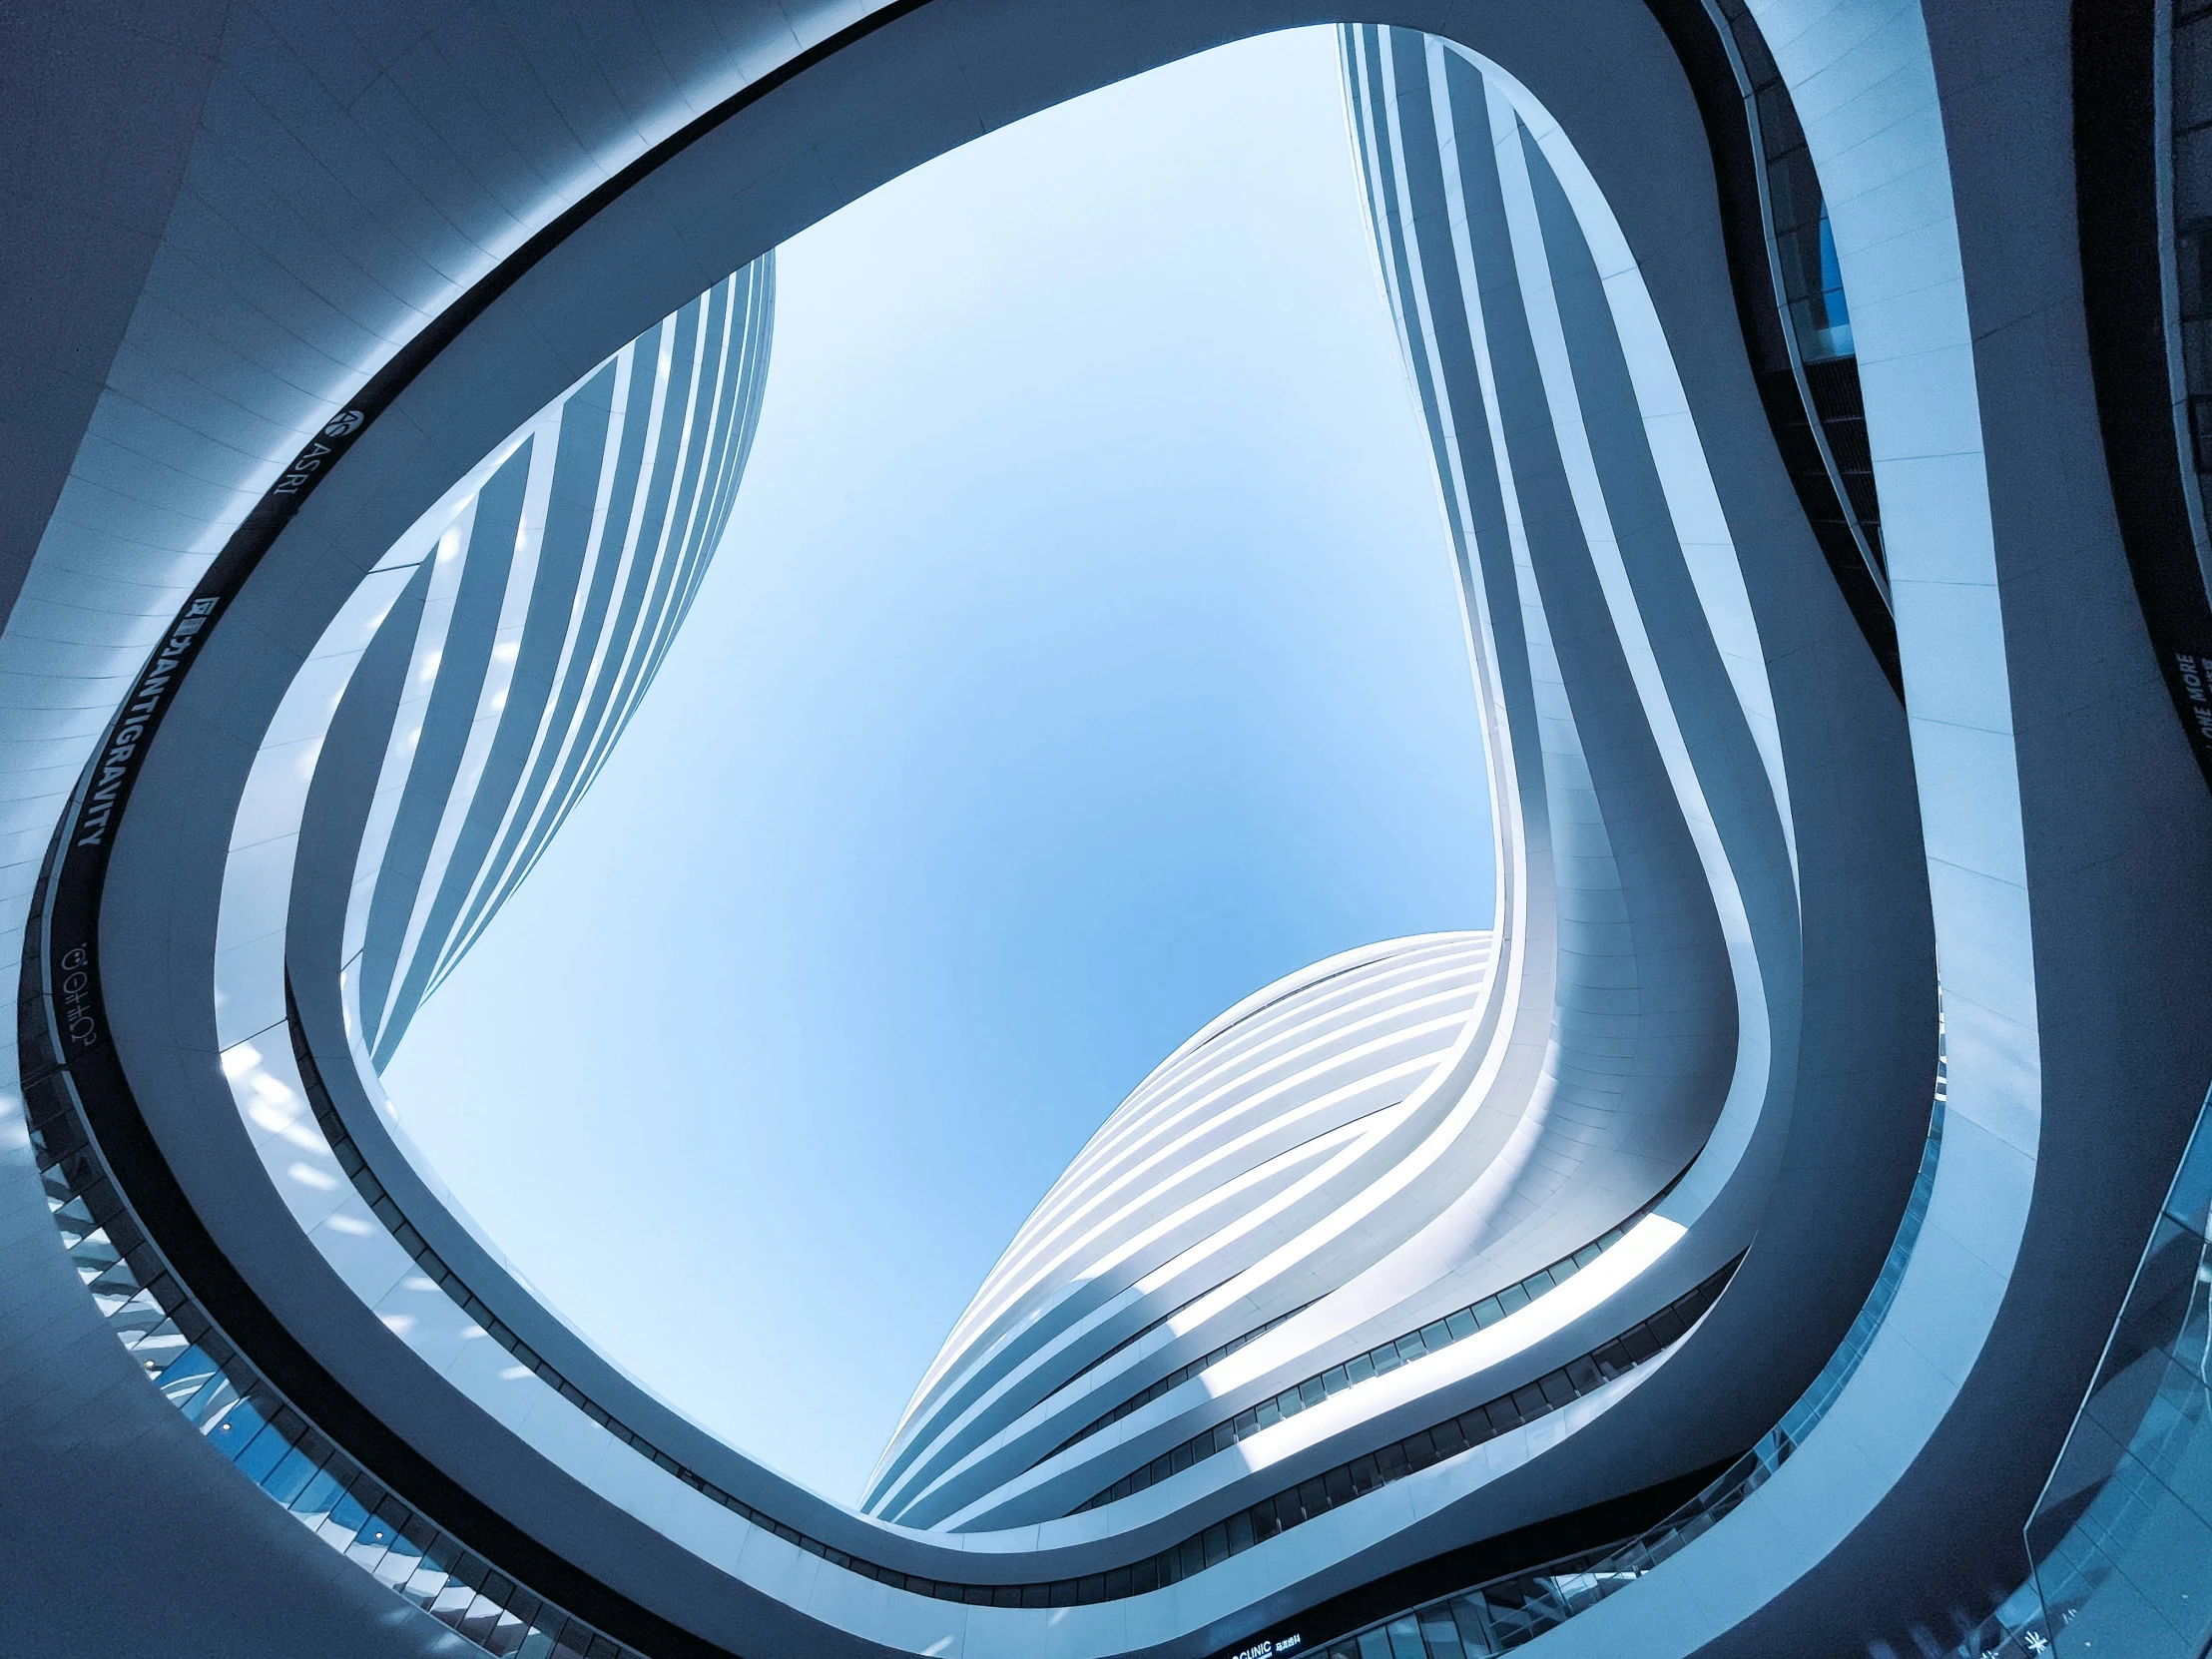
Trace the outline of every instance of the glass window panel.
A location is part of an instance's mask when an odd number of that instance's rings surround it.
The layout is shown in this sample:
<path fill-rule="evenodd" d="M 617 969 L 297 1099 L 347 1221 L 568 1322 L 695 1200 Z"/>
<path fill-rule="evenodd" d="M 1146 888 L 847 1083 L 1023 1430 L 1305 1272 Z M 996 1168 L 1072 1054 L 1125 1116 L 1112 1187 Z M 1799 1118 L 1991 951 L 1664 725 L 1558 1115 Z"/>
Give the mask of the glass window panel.
<path fill-rule="evenodd" d="M 1464 1659 L 1466 1652 L 1448 1610 L 1431 1610 L 1423 1612 L 1419 1617 L 1420 1634 L 1426 1650 L 1426 1659 Z"/>
<path fill-rule="evenodd" d="M 344 1545 L 347 1558 L 365 1570 L 375 1574 L 383 1567 L 389 1547 L 396 1540 L 396 1533 L 387 1525 L 370 1515 L 362 1521 L 351 1542 Z M 328 1535 L 329 1523 L 325 1523 L 325 1535 Z"/>
<path fill-rule="evenodd" d="M 291 1442 L 275 1422 L 266 1425 L 236 1452 L 235 1460 L 242 1471 L 258 1484 L 275 1470 L 291 1449 Z"/>
<path fill-rule="evenodd" d="M 220 1420 L 225 1412 L 238 1401 L 239 1393 L 228 1378 L 219 1373 L 203 1380 L 206 1386 L 195 1386 L 181 1398 L 178 1393 L 170 1393 L 171 1400 L 179 1405 L 187 1419 L 197 1425 Z"/>
<path fill-rule="evenodd" d="M 132 1355 L 156 1378 L 178 1359 L 189 1346 L 188 1340 L 172 1318 L 165 1317 L 159 1325 L 139 1336 L 131 1347 Z"/>
<path fill-rule="evenodd" d="M 1449 1606 L 1466 1654 L 1488 1656 L 1502 1650 L 1492 1638 L 1485 1604 L 1479 1594 L 1456 1597 Z"/>
<path fill-rule="evenodd" d="M 166 1386 L 173 1382 L 181 1382 L 189 1379 L 203 1381 L 214 1374 L 218 1368 L 213 1358 L 200 1345 L 194 1344 L 179 1354 L 158 1380 Z"/>
<path fill-rule="evenodd" d="M 338 1494 L 331 1505 L 329 1523 L 341 1529 L 350 1539 L 369 1521 L 368 1505 L 362 1498 L 382 1495 L 366 1477 L 357 1476 L 348 1489 Z"/>
<path fill-rule="evenodd" d="M 480 1593 L 460 1624 L 460 1632 L 478 1646 L 503 1657 L 522 1645 L 522 1625 L 508 1610 L 486 1595 Z M 505 1646 L 500 1646 L 501 1632 L 512 1632 Z"/>
<path fill-rule="evenodd" d="M 226 1455 L 234 1459 L 250 1445 L 266 1422 L 265 1401 L 241 1396 L 227 1410 L 211 1413 L 204 1428 L 205 1436 Z"/>
<path fill-rule="evenodd" d="M 477 1593 L 473 1586 L 454 1580 L 450 1574 L 427 1609 L 435 1617 L 457 1628 L 460 1621 L 477 1599 Z"/>
<path fill-rule="evenodd" d="M 263 1487 L 275 1500 L 288 1509 L 304 1490 L 317 1471 L 318 1459 L 309 1455 L 306 1447 L 294 1445 L 262 1480 Z"/>
<path fill-rule="evenodd" d="M 579 1621 L 570 1620 L 558 1634 L 552 1652 L 551 1659 L 588 1659 L 593 1633 Z"/>
<path fill-rule="evenodd" d="M 315 1471 L 289 1506 L 294 1514 L 304 1519 L 318 1520 L 326 1514 L 342 1493 L 344 1482 L 343 1476 L 328 1466 Z"/>
<path fill-rule="evenodd" d="M 383 1557 L 373 1568 L 374 1575 L 389 1588 L 398 1589 L 412 1580 L 420 1565 L 420 1545 L 402 1533 L 393 1539 Z"/>

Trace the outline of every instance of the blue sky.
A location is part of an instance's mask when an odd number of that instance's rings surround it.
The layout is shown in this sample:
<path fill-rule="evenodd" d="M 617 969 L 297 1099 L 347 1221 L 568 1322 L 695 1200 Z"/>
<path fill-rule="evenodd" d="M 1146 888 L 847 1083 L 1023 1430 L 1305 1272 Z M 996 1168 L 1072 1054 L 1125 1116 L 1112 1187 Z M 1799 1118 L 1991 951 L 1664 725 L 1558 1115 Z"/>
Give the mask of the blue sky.
<path fill-rule="evenodd" d="M 613 761 L 524 889 L 419 1017 L 386 1079 L 406 1124 L 462 1202 L 542 1292 L 621 1365 L 707 1426 L 838 1499 L 851 1501 L 936 1346 L 1028 1210 L 1120 1098 L 1188 1033 L 1261 984 L 1332 951 L 1408 932 L 1488 924 L 1493 881 L 1476 713 L 1436 492 L 1366 237 L 1330 33 L 1314 30 L 1231 46 L 1042 114 L 898 179 L 786 247 L 765 415 L 731 530 L 685 630 Z"/>

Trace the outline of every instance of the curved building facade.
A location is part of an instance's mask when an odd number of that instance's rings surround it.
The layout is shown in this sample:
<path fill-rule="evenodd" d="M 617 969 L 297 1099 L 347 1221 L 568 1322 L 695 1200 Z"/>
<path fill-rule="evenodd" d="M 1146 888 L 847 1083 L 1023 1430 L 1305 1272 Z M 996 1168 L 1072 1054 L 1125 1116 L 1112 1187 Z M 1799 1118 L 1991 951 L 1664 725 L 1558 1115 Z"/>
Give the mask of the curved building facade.
<path fill-rule="evenodd" d="M 2199 290 L 2204 19 L 2187 7 L 1913 0 L 1397 0 L 1354 15 L 1261 1 L 543 9 L 524 18 L 435 5 L 405 23 L 207 3 L 129 40 L 66 8 L 13 17 L 9 245 L 53 254 L 9 275 L 0 646 L 1 919 L 20 966 L 0 1125 L 0 1628 L 43 1653 L 1038 1656 L 1988 1654 L 2199 1654 L 2207 1546 L 2203 1106 L 2212 1072 L 2212 817 Z M 768 365 L 776 245 L 893 176 L 1021 115 L 1230 39 L 1338 23 L 1352 152 L 1457 569 L 1495 811 L 1495 928 L 1376 943 L 1259 990 L 1170 1055 L 1109 1119 L 1015 1237 L 919 1383 L 856 1509 L 785 1480 L 644 1391 L 541 1303 L 417 1161 L 377 1082 L 412 1015 L 530 869 L 635 708 L 728 524 Z"/>

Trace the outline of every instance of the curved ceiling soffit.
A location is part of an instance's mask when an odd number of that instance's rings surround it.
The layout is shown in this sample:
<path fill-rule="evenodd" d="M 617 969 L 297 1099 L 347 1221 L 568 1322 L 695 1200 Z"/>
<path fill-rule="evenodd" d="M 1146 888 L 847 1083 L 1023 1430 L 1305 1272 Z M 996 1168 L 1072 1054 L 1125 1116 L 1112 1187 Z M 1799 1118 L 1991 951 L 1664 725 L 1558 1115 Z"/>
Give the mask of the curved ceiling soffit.
<path fill-rule="evenodd" d="M 918 8 L 900 5 L 874 15 L 780 74 L 766 78 L 635 166 L 545 232 L 395 359 L 310 443 L 233 538 L 193 603 L 238 586 L 241 567 L 281 544 L 300 548 L 285 577 L 281 605 L 295 643 L 369 558 L 391 544 L 415 500 L 440 490 L 506 436 L 510 412 L 529 413 L 596 365 L 601 344 L 622 343 L 633 321 L 657 319 L 658 296 L 624 310 L 636 290 L 608 292 L 601 264 L 616 243 L 632 268 L 653 263 L 637 257 L 641 230 L 681 244 L 676 263 L 688 268 L 661 275 L 662 286 L 682 299 L 698 272 L 719 267 L 720 257 L 700 262 L 696 239 L 670 235 L 669 198 L 690 187 L 667 180 L 666 169 L 693 162 L 708 176 L 727 171 L 727 157 L 707 157 L 703 147 L 726 135 L 743 144 L 732 127 L 812 68 L 823 74 L 838 66 L 838 53 L 862 46 Z M 1193 40 L 1191 29 L 1174 30 L 1144 53 L 1140 67 L 1213 43 L 1218 27 Z M 564 284 L 591 290 L 597 334 L 589 338 L 560 295 L 540 290 Z M 842 201 L 897 169 L 880 168 L 822 198 Z M 921 149 L 973 136 L 957 128 L 923 139 Z M 752 226 L 756 242 L 779 240 L 789 231 Z M 608 216 L 635 204 L 637 221 L 617 227 Z M 1277 25 L 1282 18 L 1260 15 L 1235 34 Z M 1130 71 L 1126 62 L 1089 77 L 1102 83 Z M 579 325 L 556 334 L 547 323 L 553 313 Z M 657 189 L 663 200 L 640 205 L 637 193 Z M 320 573 L 338 572 L 310 598 Z M 951 0 L 936 0 L 932 10 L 952 10 Z M 565 275 L 551 267 L 573 257 Z M 592 237 L 603 246 L 577 252 Z M 1456 16 L 1469 8 L 1438 8 Z"/>
<path fill-rule="evenodd" d="M 772 128 L 776 93 L 799 84 L 801 71 L 833 74 L 838 50 L 859 49 L 919 8 L 905 5 L 870 18 L 831 47 L 742 95 L 679 145 L 578 219 L 543 249 L 520 256 L 432 331 L 387 366 L 304 450 L 236 536 L 200 590 L 226 603 L 247 566 L 280 544 L 298 548 L 300 561 L 333 570 L 362 569 L 391 538 L 385 534 L 432 479 L 450 483 L 455 456 L 473 462 L 512 426 L 508 413 L 528 414 L 543 401 L 544 380 L 587 371 L 606 338 L 572 340 L 553 324 L 568 319 L 562 289 L 596 285 L 611 251 L 657 220 L 682 253 L 660 276 L 664 289 L 675 294 L 724 259 L 668 223 L 684 187 L 671 170 L 687 166 L 708 171 L 728 158 L 709 154 L 714 141 L 744 142 L 738 127 L 754 111 Z M 601 328 L 619 346 L 632 322 L 663 314 L 662 291 L 642 281 L 625 284 L 611 308 L 624 319 Z M 289 606 L 314 593 L 326 602 L 336 589 L 307 575 L 280 583 Z M 1162 32 L 1184 37 L 1177 48 L 1156 53 L 1161 62 L 1215 41 L 1190 39 L 1196 27 Z M 1461 23 L 1479 7 L 1431 7 Z M 823 194 L 856 195 L 851 176 Z M 726 253 L 738 234 L 727 222 L 720 229 Z M 533 377 L 510 372 L 527 361 L 540 363 Z M 1119 66 L 1100 83 L 1148 65 Z M 952 121 L 943 131 L 973 137 Z M 777 228 L 770 243 L 800 227 Z"/>
<path fill-rule="evenodd" d="M 310 448 L 327 450 L 326 454 L 306 457 L 309 464 L 299 469 L 307 475 L 302 480 L 295 475 L 285 481 L 293 486 L 286 492 L 295 497 L 305 493 L 302 483 L 309 486 L 333 465 L 343 450 L 342 446 L 359 436 L 359 427 L 344 429 L 351 414 L 348 410 L 330 424 L 341 429 L 324 434 L 329 442 L 313 444 Z M 715 125 L 728 121 L 735 112 L 718 112 Z M 374 396 L 365 394 L 355 405 L 373 404 Z M 486 311 L 496 302 L 500 295 L 494 294 L 484 303 Z M 510 287 L 518 278 L 507 278 L 503 274 L 502 279 Z M 879 27 L 883 19 L 870 19 L 871 26 Z M 419 419 L 413 423 L 418 429 L 425 423 Z"/>
<path fill-rule="evenodd" d="M 1869 431 L 1913 433 L 1914 448 L 1895 455 L 1876 442 L 1876 474 L 1894 510 L 1886 526 L 1938 951 L 1941 957 L 1949 1066 L 1943 1147 L 1918 1249 L 1907 1264 L 1892 1310 L 1836 1404 L 1774 1479 L 1751 1495 L 1714 1536 L 1741 1539 L 1750 1528 L 1788 1547 L 1682 1553 L 1676 1571 L 1651 1575 L 1553 1636 L 1561 1655 L 1607 1653 L 1653 1629 L 1678 1630 L 1667 1651 L 1758 1652 L 1749 1622 L 1815 1574 L 1886 1500 L 1937 1435 L 1994 1330 L 2028 1221 L 2040 1135 L 2040 1046 L 2018 763 L 2012 747 L 2005 629 L 1942 100 L 1920 6 L 1834 5 L 1828 0 L 1749 0 L 1793 90 L 1822 79 L 1834 91 L 1799 106 L 1810 149 L 1832 192 L 1838 258 L 1861 343 Z M 1892 227 L 1926 226 L 1904 258 Z M 1963 733 L 1996 734 L 1999 742 L 1959 742 Z"/>
<path fill-rule="evenodd" d="M 1546 136 L 1556 145 L 1557 137 L 1556 129 L 1551 127 L 1546 123 L 1547 132 Z M 1611 227 L 1611 233 L 1615 240 L 1619 239 L 1617 227 Z M 1676 774 L 1678 780 L 1684 775 L 1678 767 Z M 1743 1114 L 1744 1109 L 1740 1105 L 1737 1109 L 1739 1115 Z M 1723 880 L 1727 878 L 1727 872 L 1723 869 Z M 1694 791 L 1694 779 L 1691 787 Z M 1586 172 L 1583 177 L 1587 177 Z"/>

